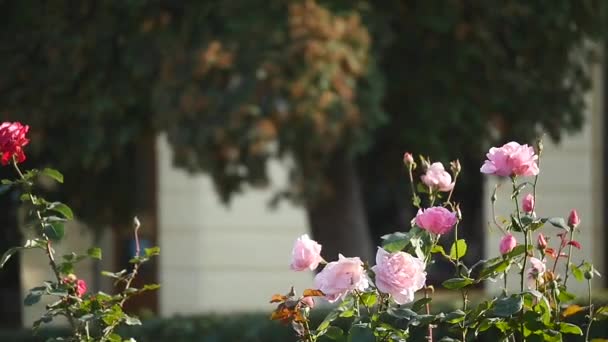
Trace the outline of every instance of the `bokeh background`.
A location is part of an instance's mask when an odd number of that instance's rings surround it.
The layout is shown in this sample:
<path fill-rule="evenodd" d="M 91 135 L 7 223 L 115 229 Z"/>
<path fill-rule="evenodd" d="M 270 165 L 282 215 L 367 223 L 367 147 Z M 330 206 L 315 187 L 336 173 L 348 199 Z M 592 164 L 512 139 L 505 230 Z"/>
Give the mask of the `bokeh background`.
<path fill-rule="evenodd" d="M 51 197 L 70 203 L 78 217 L 58 251 L 85 251 L 91 244 L 105 248 L 102 263 L 81 264 L 78 272 L 92 290 L 112 291 L 112 283 L 100 276 L 100 270 L 121 270 L 134 252 L 130 220 L 136 215 L 142 220 L 144 244 L 161 246 L 161 257 L 143 270 L 141 282 L 161 282 L 161 289 L 127 303 L 130 311 L 149 319 L 148 335 L 138 331 L 143 341 L 288 341 L 285 329 L 267 320 L 270 294 L 311 287 L 313 274 L 290 272 L 288 266 L 292 242 L 306 232 L 323 244 L 323 255 L 330 261 L 339 253 L 371 260 L 382 235 L 408 229 L 414 213 L 402 156 L 405 150 L 447 163 L 458 157 L 464 170 L 455 194 L 464 216 L 461 232 L 469 243 L 468 263 L 496 253 L 500 233 L 491 227 L 490 196 L 498 180 L 478 173 L 488 147 L 512 140 L 533 144 L 541 136 L 545 144 L 537 210 L 543 216 L 565 216 L 575 207 L 582 218 L 581 259 L 592 260 L 601 273 L 606 269 L 606 218 L 606 71 L 605 50 L 608 4 L 601 0 L 331 0 L 245 0 L 233 1 L 143 0 L 21 1 L 0 0 L 0 119 L 31 125 L 26 167 L 54 166 L 67 176 L 63 187 L 46 189 Z M 20 254 L 0 272 L 0 329 L 15 330 L 30 326 L 44 308 L 21 305 L 27 290 L 50 276 L 43 255 Z M 23 214 L 17 193 L 8 192 L 1 197 L 0 252 L 20 243 L 30 232 L 21 226 Z M 508 213 L 508 188 L 498 188 L 498 212 Z M 429 273 L 434 284 L 446 278 L 445 266 L 436 263 Z M 496 290 L 491 285 L 479 289 L 480 294 Z M 595 288 L 605 287 L 605 279 L 600 277 Z M 2 177 L 11 177 L 10 170 L 1 169 Z"/>

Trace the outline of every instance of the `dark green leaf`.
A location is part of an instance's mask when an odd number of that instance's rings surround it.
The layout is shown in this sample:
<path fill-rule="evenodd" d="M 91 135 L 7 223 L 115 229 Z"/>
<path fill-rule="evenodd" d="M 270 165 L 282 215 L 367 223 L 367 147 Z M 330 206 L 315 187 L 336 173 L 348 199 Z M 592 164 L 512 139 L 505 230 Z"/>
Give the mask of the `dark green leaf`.
<path fill-rule="evenodd" d="M 348 342 L 375 342 L 376 340 L 375 336 L 373 332 L 370 328 L 365 327 L 353 326 L 350 330 L 348 340 Z"/>
<path fill-rule="evenodd" d="M 462 310 L 458 310 L 451 312 L 446 315 L 443 321 L 452 324 L 458 323 L 464 320 L 464 319 L 466 315 Z"/>
<path fill-rule="evenodd" d="M 12 256 L 14 254 L 20 250 L 24 248 L 22 247 L 15 247 L 8 249 L 2 256 L 0 260 L 0 267 L 1 269 Z"/>
<path fill-rule="evenodd" d="M 70 207 L 64 204 L 59 202 L 55 202 L 55 203 L 50 204 L 48 209 L 59 213 L 63 215 L 66 219 L 71 220 L 72 220 L 74 216 L 72 211 Z"/>
<path fill-rule="evenodd" d="M 42 174 L 43 174 L 55 180 L 60 183 L 63 183 L 64 179 L 63 175 L 57 170 L 49 168 L 46 168 L 42 170 Z"/>
<path fill-rule="evenodd" d="M 409 242 L 410 236 L 406 233 L 401 232 L 397 232 L 392 234 L 386 235 L 382 237 L 383 241 L 383 247 L 387 252 L 392 253 L 397 252 L 402 250 L 406 247 Z"/>
<path fill-rule="evenodd" d="M 412 306 L 412 310 L 417 312 L 424 308 L 426 305 L 426 304 L 431 302 L 432 300 L 432 298 L 421 298 L 413 303 Z"/>
<path fill-rule="evenodd" d="M 340 328 L 335 326 L 332 326 L 328 327 L 324 335 L 333 340 L 337 340 L 341 338 L 344 334 L 343 330 Z"/>
<path fill-rule="evenodd" d="M 58 241 L 62 239 L 64 236 L 64 225 L 60 222 L 53 222 L 45 225 L 44 232 L 45 235 L 50 239 L 54 241 Z"/>
<path fill-rule="evenodd" d="M 557 228 L 560 228 L 565 230 L 569 230 L 569 228 L 564 219 L 565 218 L 557 217 L 551 217 L 553 218 L 548 218 L 547 221 L 548 222 L 552 225 Z"/>
<path fill-rule="evenodd" d="M 29 306 L 33 305 L 39 302 L 42 296 L 43 295 L 47 293 L 47 287 L 37 287 L 30 289 L 30 291 L 24 300 L 24 305 Z"/>
<path fill-rule="evenodd" d="M 513 315 L 518 312 L 523 308 L 523 300 L 521 296 L 517 295 L 513 295 L 505 298 L 501 298 L 496 301 L 494 305 L 493 310 L 494 315 L 501 317 L 507 317 Z"/>
<path fill-rule="evenodd" d="M 398 318 L 405 319 L 410 319 L 417 316 L 417 313 L 407 308 L 392 307 L 387 310 L 387 313 L 391 316 Z"/>

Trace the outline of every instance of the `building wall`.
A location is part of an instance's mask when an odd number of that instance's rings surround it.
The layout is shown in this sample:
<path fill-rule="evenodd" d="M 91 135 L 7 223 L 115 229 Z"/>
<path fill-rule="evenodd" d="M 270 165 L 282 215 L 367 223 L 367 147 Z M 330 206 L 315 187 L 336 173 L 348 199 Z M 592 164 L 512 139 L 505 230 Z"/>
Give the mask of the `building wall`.
<path fill-rule="evenodd" d="M 270 310 L 269 299 L 273 293 L 286 293 L 291 285 L 301 290 L 312 286 L 312 273 L 293 273 L 288 267 L 293 242 L 299 235 L 307 232 L 307 224 L 303 210 L 283 203 L 277 210 L 270 209 L 267 204 L 276 187 L 284 181 L 285 172 L 277 162 L 270 167 L 271 178 L 276 185 L 268 189 L 249 189 L 235 198 L 229 206 L 222 205 L 214 190 L 210 178 L 202 175 L 191 175 L 172 166 L 172 153 L 164 135 L 158 137 L 158 211 L 159 243 L 161 247 L 159 278 L 162 287 L 160 293 L 160 311 L 162 315 L 197 313 Z"/>
<path fill-rule="evenodd" d="M 604 207 L 603 200 L 604 172 L 603 167 L 604 129 L 602 68 L 599 64 L 591 65 L 593 76 L 593 88 L 587 97 L 588 109 L 585 114 L 586 120 L 581 132 L 565 137 L 559 145 L 550 142 L 547 137 L 544 141 L 545 148 L 540 163 L 541 175 L 538 183 L 536 212 L 541 217 L 564 217 L 566 220 L 571 209 L 576 208 L 581 218 L 580 233 L 574 238 L 582 244 L 582 251 L 575 250 L 573 262 L 577 264 L 582 260 L 593 261 L 594 265 L 601 271 L 605 270 L 604 263 L 604 247 L 605 241 L 603 216 Z M 487 177 L 486 186 L 487 201 L 485 210 L 488 229 L 485 248 L 487 256 L 498 256 L 498 243 L 503 234 L 492 224 L 490 196 L 496 183 L 500 184 L 496 209 L 497 216 L 507 217 L 513 210 L 513 203 L 510 198 L 511 190 L 511 183 L 509 179 L 500 179 L 496 177 Z M 519 277 L 514 266 L 509 276 L 509 288 L 519 289 Z M 555 236 L 560 230 L 551 228 L 545 235 L 551 237 L 550 246 L 557 247 L 559 238 Z M 570 283 L 576 293 L 585 293 L 587 284 L 574 280 Z M 498 282 L 489 286 L 490 291 L 496 292 L 500 290 L 503 282 Z M 515 234 L 516 238 L 523 244 L 523 234 Z M 565 260 L 560 260 L 561 268 L 563 274 Z M 534 245 L 538 234 L 533 234 Z M 595 279 L 598 284 L 602 283 L 602 279 Z M 554 266 L 551 259 L 548 266 Z M 523 194 L 529 193 L 525 190 Z"/>

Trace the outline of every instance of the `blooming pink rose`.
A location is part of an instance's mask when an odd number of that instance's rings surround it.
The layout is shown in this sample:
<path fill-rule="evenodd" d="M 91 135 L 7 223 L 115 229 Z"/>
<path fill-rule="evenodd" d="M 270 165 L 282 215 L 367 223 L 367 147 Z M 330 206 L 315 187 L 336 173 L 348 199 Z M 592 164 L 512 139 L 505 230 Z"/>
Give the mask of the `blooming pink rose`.
<path fill-rule="evenodd" d="M 538 157 L 535 153 L 533 147 L 526 145 L 521 145 L 516 142 L 510 142 L 499 148 L 492 147 L 486 155 L 487 159 L 480 170 L 482 173 L 493 174 L 500 176 L 534 176 L 538 174 L 539 170 L 537 162 Z"/>
<path fill-rule="evenodd" d="M 315 241 L 310 239 L 308 235 L 306 233 L 296 240 L 292 252 L 292 261 L 290 266 L 293 271 L 302 271 L 306 269 L 313 270 L 317 268 L 319 264 L 323 259 L 320 254 L 322 246 Z"/>
<path fill-rule="evenodd" d="M 0 126 L 0 151 L 1 157 L 0 162 L 4 165 L 9 164 L 14 156 L 15 156 L 18 163 L 25 161 L 26 157 L 22 148 L 29 143 L 29 139 L 25 138 L 29 128 L 26 124 L 25 126 L 18 122 L 10 123 L 12 122 L 3 122 Z"/>
<path fill-rule="evenodd" d="M 527 213 L 532 213 L 534 209 L 535 201 L 535 199 L 533 195 L 532 194 L 528 194 L 523 198 L 522 205 L 522 210 Z"/>
<path fill-rule="evenodd" d="M 79 297 L 81 297 L 86 293 L 87 289 L 87 285 L 85 281 L 81 279 L 78 279 L 76 282 L 76 295 Z"/>
<path fill-rule="evenodd" d="M 572 228 L 576 228 L 580 223 L 580 218 L 576 210 L 574 209 L 572 209 L 569 215 L 568 221 L 568 225 Z"/>
<path fill-rule="evenodd" d="M 540 278 L 546 270 L 545 260 L 540 260 L 534 257 L 530 257 L 529 259 L 531 266 L 528 270 L 528 288 L 535 288 L 537 282 L 542 281 L 542 278 Z"/>
<path fill-rule="evenodd" d="M 422 182 L 429 187 L 435 190 L 446 192 L 452 190 L 454 186 L 451 175 L 445 170 L 441 162 L 436 162 L 431 164 L 424 175 L 421 178 Z"/>
<path fill-rule="evenodd" d="M 510 252 L 514 249 L 517 244 L 517 242 L 515 238 L 512 234 L 506 234 L 501 240 L 499 246 L 499 250 L 502 255 L 504 255 Z"/>
<path fill-rule="evenodd" d="M 323 292 L 329 302 L 334 302 L 351 291 L 355 290 L 364 291 L 369 285 L 369 280 L 364 270 L 362 261 L 357 257 L 347 258 L 340 254 L 338 261 L 331 262 L 326 265 L 321 272 L 317 274 L 314 280 L 315 287 Z"/>
<path fill-rule="evenodd" d="M 375 276 L 376 285 L 379 291 L 390 294 L 397 304 L 405 304 L 414 301 L 414 293 L 425 285 L 426 278 L 425 265 L 423 261 L 407 253 L 403 252 L 390 253 L 379 247 L 376 257 L 376 265 L 371 269 L 375 272 Z"/>
<path fill-rule="evenodd" d="M 430 232 L 438 235 L 448 233 L 457 222 L 456 214 L 443 207 L 432 207 L 424 210 L 420 209 L 417 214 L 415 221 L 416 225 Z"/>

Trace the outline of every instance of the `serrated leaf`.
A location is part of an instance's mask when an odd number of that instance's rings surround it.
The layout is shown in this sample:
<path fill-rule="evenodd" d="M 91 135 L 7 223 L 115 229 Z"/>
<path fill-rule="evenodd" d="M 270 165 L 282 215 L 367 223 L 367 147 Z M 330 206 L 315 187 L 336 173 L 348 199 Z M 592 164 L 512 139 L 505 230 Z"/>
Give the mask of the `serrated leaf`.
<path fill-rule="evenodd" d="M 102 252 L 101 248 L 95 247 L 93 247 L 89 249 L 88 248 L 87 255 L 90 257 L 94 259 L 101 260 L 102 258 Z"/>
<path fill-rule="evenodd" d="M 465 240 L 463 239 L 459 239 L 459 240 L 453 243 L 450 250 L 450 258 L 455 259 L 459 259 L 465 256 L 467 251 L 467 245 Z"/>
<path fill-rule="evenodd" d="M 50 168 L 44 168 L 41 173 L 55 180 L 60 183 L 63 183 L 64 179 L 63 174 L 57 170 Z"/>
<path fill-rule="evenodd" d="M 70 207 L 63 203 L 60 202 L 56 202 L 49 205 L 48 209 L 59 213 L 69 220 L 72 220 L 74 216 L 73 212 Z"/>

